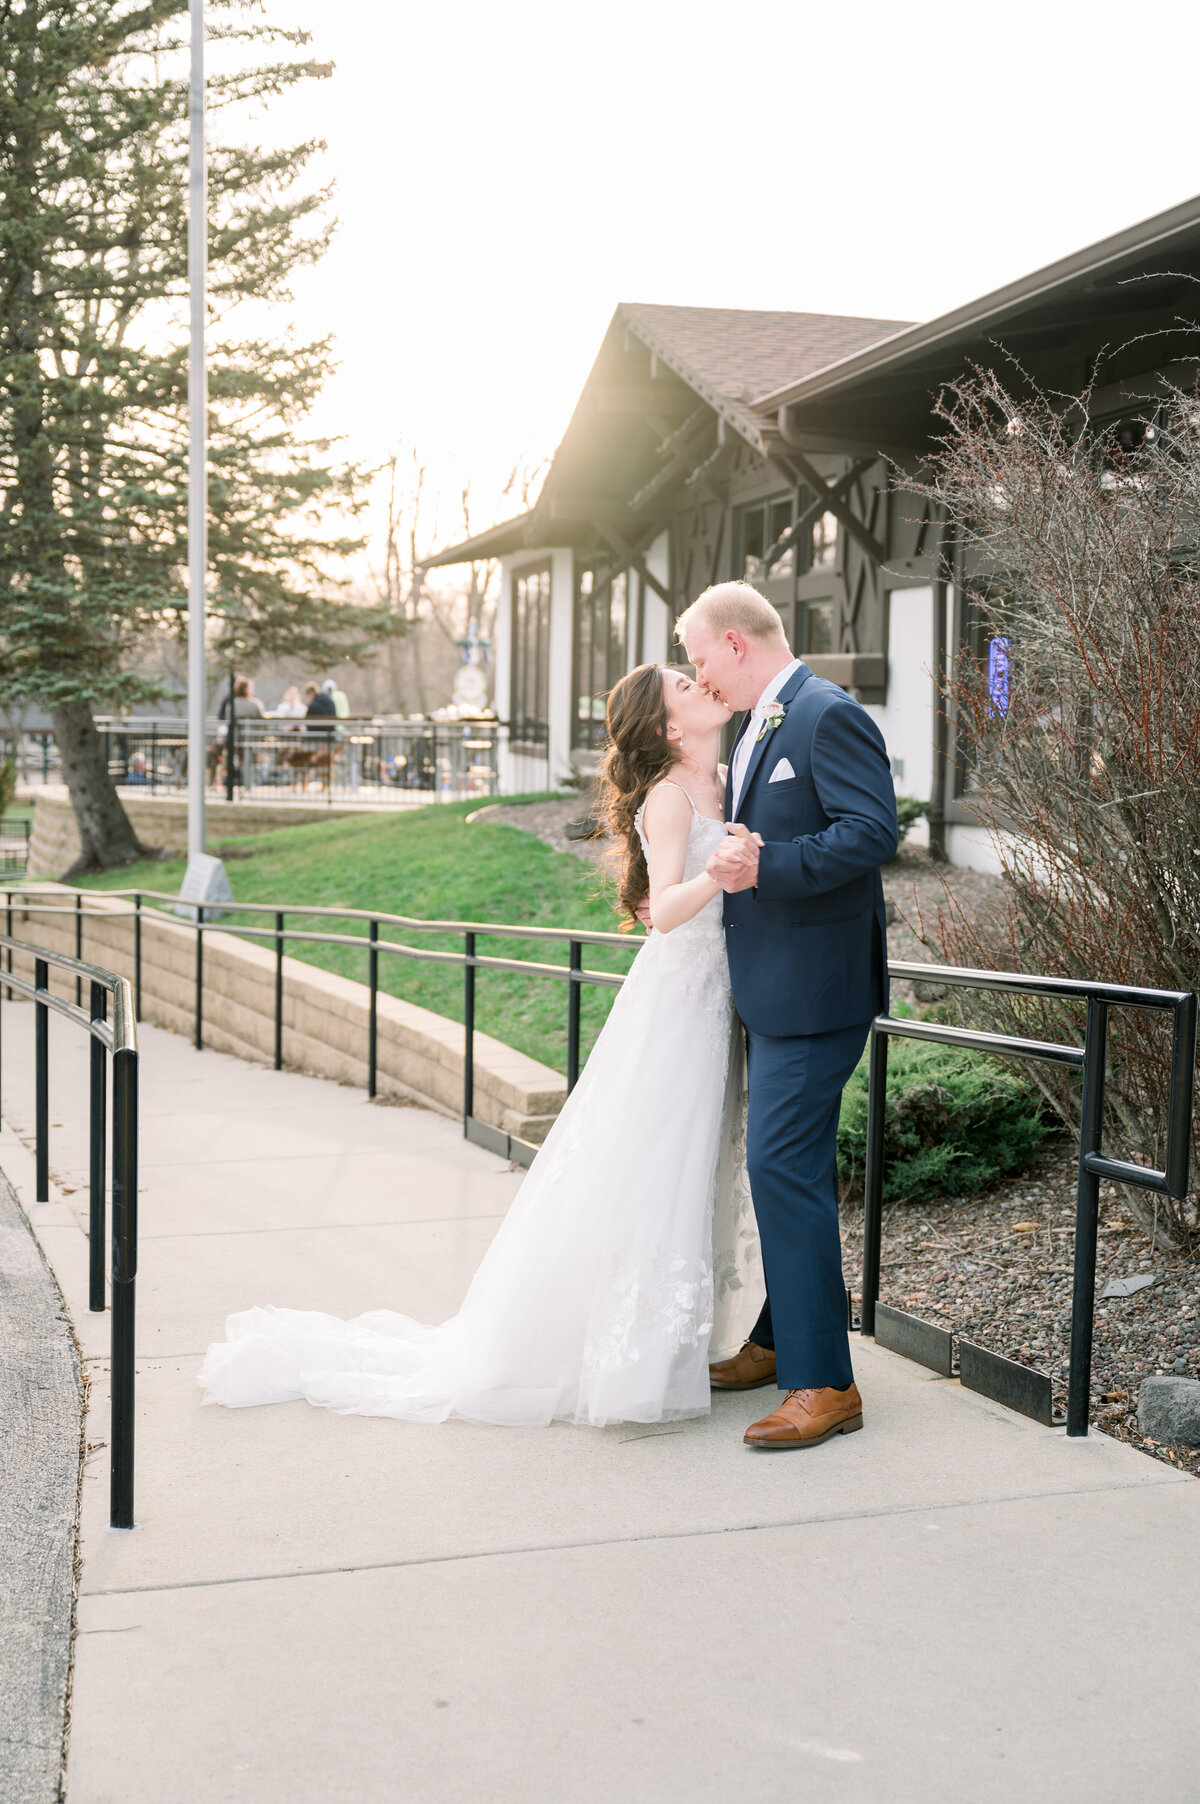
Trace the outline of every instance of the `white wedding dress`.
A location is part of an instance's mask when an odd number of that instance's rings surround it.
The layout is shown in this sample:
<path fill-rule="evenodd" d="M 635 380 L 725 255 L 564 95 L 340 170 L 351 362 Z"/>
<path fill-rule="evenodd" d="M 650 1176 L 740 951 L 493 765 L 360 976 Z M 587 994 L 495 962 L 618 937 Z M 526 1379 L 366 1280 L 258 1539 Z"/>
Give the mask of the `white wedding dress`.
<path fill-rule="evenodd" d="M 719 896 L 674 932 L 652 934 L 639 951 L 581 1076 L 550 1132 L 452 1319 L 433 1327 L 386 1310 L 345 1321 L 315 1312 L 260 1306 L 227 1318 L 227 1340 L 210 1346 L 199 1377 L 206 1401 L 237 1407 L 299 1398 L 336 1411 L 435 1423 L 454 1416 L 510 1426 L 662 1421 L 708 1413 L 708 1361 L 741 1345 L 762 1303 L 761 1263 L 744 1162 L 744 1057 L 732 1010 Z M 725 832 L 722 823 L 694 813 L 688 841 L 684 880 L 698 874 Z"/>

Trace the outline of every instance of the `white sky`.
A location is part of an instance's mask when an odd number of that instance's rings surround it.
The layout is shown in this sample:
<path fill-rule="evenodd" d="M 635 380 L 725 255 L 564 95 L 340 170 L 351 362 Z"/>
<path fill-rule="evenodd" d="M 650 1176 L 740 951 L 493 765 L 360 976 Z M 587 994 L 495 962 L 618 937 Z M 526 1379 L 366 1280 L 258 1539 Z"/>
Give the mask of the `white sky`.
<path fill-rule="evenodd" d="M 268 140 L 318 133 L 329 141 L 323 171 L 337 179 L 341 233 L 323 266 L 297 280 L 295 322 L 304 333 L 336 332 L 342 367 L 320 403 L 319 426 L 345 434 L 354 456 L 380 458 L 398 438 L 418 446 L 446 487 L 471 474 L 481 502 L 480 527 L 514 454 L 553 451 L 618 300 L 927 318 L 1200 191 L 1200 144 L 1194 100 L 1200 9 L 1171 0 L 999 0 L 834 0 L 604 0 L 423 0 L 264 0 L 267 17 L 313 30 L 312 54 L 337 64 L 335 76 L 273 106 L 260 127 Z"/>

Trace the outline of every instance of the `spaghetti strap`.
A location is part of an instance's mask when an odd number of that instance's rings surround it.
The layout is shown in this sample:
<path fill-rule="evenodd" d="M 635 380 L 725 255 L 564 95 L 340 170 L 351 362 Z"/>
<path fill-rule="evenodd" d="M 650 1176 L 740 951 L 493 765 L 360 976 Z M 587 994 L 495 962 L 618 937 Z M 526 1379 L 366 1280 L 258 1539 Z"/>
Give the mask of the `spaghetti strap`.
<path fill-rule="evenodd" d="M 662 778 L 656 787 L 667 784 L 680 790 L 689 801 L 694 815 L 699 815 L 700 812 L 693 798 L 683 785 L 669 778 Z"/>

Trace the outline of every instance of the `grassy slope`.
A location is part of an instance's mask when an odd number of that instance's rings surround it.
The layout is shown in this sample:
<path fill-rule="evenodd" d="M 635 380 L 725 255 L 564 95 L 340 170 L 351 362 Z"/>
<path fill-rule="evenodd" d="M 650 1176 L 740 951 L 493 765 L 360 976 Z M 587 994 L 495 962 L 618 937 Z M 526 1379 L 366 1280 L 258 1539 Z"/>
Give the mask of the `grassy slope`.
<path fill-rule="evenodd" d="M 479 803 L 441 805 L 384 816 L 365 816 L 283 829 L 214 846 L 224 857 L 237 901 L 375 909 L 422 918 L 461 919 L 613 931 L 618 919 L 593 867 L 510 826 L 463 820 Z M 477 1026 L 560 1071 L 565 1069 L 566 984 L 484 971 L 477 978 Z M 453 1019 L 462 1020 L 462 972 L 384 956 L 379 962 L 382 988 Z M 177 894 L 185 866 L 181 858 L 86 878 L 83 887 L 105 889 L 143 887 Z M 289 954 L 359 980 L 367 979 L 367 953 L 351 947 L 293 946 Z M 478 952 L 565 965 L 566 950 L 523 940 L 479 940 Z M 585 988 L 582 996 L 583 1048 L 588 1051 L 611 1005 L 612 991 Z M 637 941 L 629 952 L 588 949 L 584 963 L 595 969 L 626 970 Z M 461 936 L 421 935 L 411 942 L 424 947 L 462 950 Z M 362 933 L 366 923 L 330 921 L 328 931 Z M 273 925 L 273 918 L 242 917 L 255 927 Z"/>

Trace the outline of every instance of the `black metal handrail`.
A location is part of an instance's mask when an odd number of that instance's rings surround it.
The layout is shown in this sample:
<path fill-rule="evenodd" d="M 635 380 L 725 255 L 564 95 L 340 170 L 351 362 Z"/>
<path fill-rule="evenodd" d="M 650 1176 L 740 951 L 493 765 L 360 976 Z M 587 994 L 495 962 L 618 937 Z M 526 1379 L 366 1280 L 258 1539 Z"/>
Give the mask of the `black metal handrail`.
<path fill-rule="evenodd" d="M 1068 1436 L 1087 1435 L 1090 1398 L 1100 1178 L 1104 1177 L 1178 1198 L 1187 1195 L 1197 1029 L 1197 994 L 915 963 L 889 963 L 891 978 L 1087 1004 L 1083 1047 L 959 1028 L 928 1021 L 878 1017 L 870 1033 L 861 1328 L 863 1335 L 874 1334 L 880 1278 L 888 1041 L 892 1036 L 927 1041 L 1009 1057 L 1062 1064 L 1083 1071 L 1079 1146 L 1067 1424 Z M 1104 1097 L 1107 1071 L 1109 1010 L 1114 1007 L 1166 1010 L 1173 1016 L 1165 1168 L 1159 1170 L 1108 1157 L 1103 1153 Z"/>
<path fill-rule="evenodd" d="M 0 942 L 8 957 L 4 980 L 11 1001 L 14 990 L 34 1002 L 35 1130 L 35 1200 L 49 1202 L 49 1012 L 54 1012 L 88 1032 L 90 1043 L 89 1224 L 89 1311 L 105 1311 L 105 1201 L 107 1054 L 112 1058 L 111 1113 L 111 1277 L 112 1299 L 110 1392 L 110 1525 L 127 1530 L 134 1526 L 134 1426 L 136 1277 L 137 1273 L 138 1095 L 139 1058 L 134 997 L 128 980 L 100 967 L 14 938 L 10 920 Z M 48 986 L 51 967 L 75 978 L 76 1003 L 53 994 Z M 15 953 L 33 962 L 32 979 L 12 967 Z M 89 985 L 89 1010 L 79 1005 L 82 984 Z M 112 1020 L 108 1020 L 108 997 L 112 997 Z"/>
<path fill-rule="evenodd" d="M 1067 1433 L 1086 1435 L 1091 1374 L 1099 1184 L 1102 1176 L 1180 1198 L 1187 1192 L 1197 1024 L 1196 994 L 918 963 L 889 962 L 890 978 L 1064 1001 L 1086 1002 L 1087 1020 L 1083 1047 L 921 1021 L 879 1016 L 870 1034 L 861 1331 L 874 1334 L 880 1279 L 885 1115 L 888 1038 L 901 1037 L 1080 1069 L 1083 1074 L 1083 1120 L 1080 1143 Z M 283 1065 L 284 948 L 287 942 L 357 947 L 368 952 L 368 1095 L 377 1095 L 379 953 L 460 967 L 464 975 L 463 1127 L 465 1136 L 528 1165 L 538 1148 L 475 1117 L 475 980 L 477 970 L 509 972 L 567 983 L 567 1091 L 572 1091 L 580 1073 L 581 987 L 620 988 L 623 974 L 585 969 L 582 951 L 587 944 L 634 950 L 639 942 L 614 932 L 449 920 L 432 920 L 345 907 L 222 901 L 221 914 L 274 915 L 274 927 L 234 927 L 237 937 L 270 941 L 276 950 L 274 1068 Z M 1107 1156 L 1101 1147 L 1109 1009 L 1117 1006 L 1169 1010 L 1173 1023 L 1166 1162 L 1163 1172 Z M 196 932 L 194 1045 L 203 1045 L 204 937 L 220 925 L 206 920 L 199 904 L 191 920 L 145 902 L 182 906 L 177 895 L 130 888 L 103 892 L 108 901 L 129 899 L 134 936 L 134 997 L 140 1010 L 142 973 L 142 924 L 147 917 Z M 478 954 L 476 940 L 482 935 L 568 946 L 566 966 Z M 86 917 L 121 918 L 110 909 L 85 909 L 83 894 L 77 891 L 72 911 L 8 890 L 9 933 L 14 893 L 27 914 L 74 915 L 76 952 L 82 950 L 82 923 Z M 461 934 L 462 952 L 419 948 L 379 937 L 384 925 L 415 933 Z M 317 932 L 286 925 L 286 916 L 366 921 L 368 935 Z"/>
<path fill-rule="evenodd" d="M 566 1079 L 569 1094 L 581 1072 L 581 1025 L 580 994 L 583 987 L 620 988 L 624 975 L 585 968 L 582 948 L 591 944 L 633 951 L 640 941 L 615 932 L 451 920 L 427 920 L 386 912 L 322 905 L 284 905 L 224 901 L 209 908 L 212 915 L 274 915 L 273 927 L 234 926 L 226 929 L 241 938 L 269 942 L 275 949 L 274 1068 L 283 1069 L 284 954 L 287 944 L 348 946 L 368 953 L 368 1095 L 377 1096 L 379 954 L 388 954 L 416 962 L 449 965 L 464 970 L 464 1060 L 462 1116 L 465 1136 L 529 1164 L 537 1150 L 534 1145 L 498 1131 L 475 1117 L 475 971 L 483 970 L 546 978 L 568 984 Z M 133 926 L 134 998 L 140 1013 L 143 963 L 142 930 L 145 919 L 194 931 L 193 1045 L 203 1049 L 204 936 L 222 928 L 221 920 L 205 920 L 206 905 L 180 902 L 179 896 L 139 888 L 102 891 L 105 901 L 129 901 Z M 71 907 L 34 901 L 35 892 L 5 890 L 10 932 L 14 894 L 25 914 L 73 919 L 76 954 L 82 952 L 83 922 L 86 918 L 121 919 L 111 908 L 85 907 L 84 893 L 76 890 Z M 476 951 L 480 935 L 567 946 L 569 963 L 562 965 L 498 957 Z M 450 933 L 462 936 L 462 952 L 418 947 L 379 937 L 383 927 L 397 927 L 408 933 Z M 368 925 L 367 935 L 313 931 L 289 925 L 287 918 L 357 920 Z M 188 915 L 174 912 L 187 906 Z"/>

